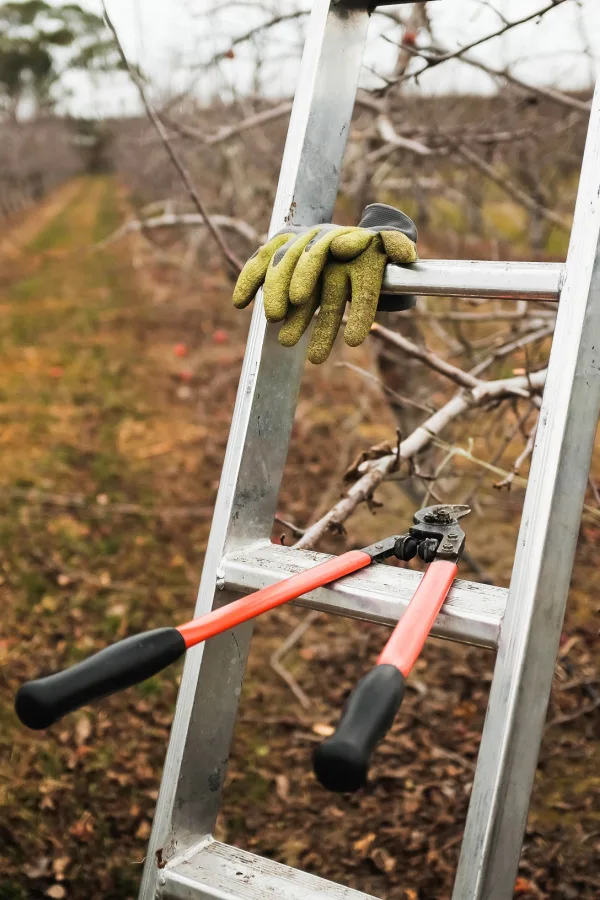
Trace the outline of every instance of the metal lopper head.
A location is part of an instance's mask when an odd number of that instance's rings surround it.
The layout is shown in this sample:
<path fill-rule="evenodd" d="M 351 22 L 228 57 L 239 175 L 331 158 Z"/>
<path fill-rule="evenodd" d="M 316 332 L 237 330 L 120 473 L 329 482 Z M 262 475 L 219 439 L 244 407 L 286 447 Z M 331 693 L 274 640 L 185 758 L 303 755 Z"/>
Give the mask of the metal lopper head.
<path fill-rule="evenodd" d="M 458 561 L 464 548 L 465 542 L 465 535 L 458 523 L 459 519 L 469 514 L 471 510 L 468 505 L 442 504 L 423 508 L 414 514 L 414 524 L 408 533 L 419 542 L 418 553 L 427 562 L 439 559 Z"/>

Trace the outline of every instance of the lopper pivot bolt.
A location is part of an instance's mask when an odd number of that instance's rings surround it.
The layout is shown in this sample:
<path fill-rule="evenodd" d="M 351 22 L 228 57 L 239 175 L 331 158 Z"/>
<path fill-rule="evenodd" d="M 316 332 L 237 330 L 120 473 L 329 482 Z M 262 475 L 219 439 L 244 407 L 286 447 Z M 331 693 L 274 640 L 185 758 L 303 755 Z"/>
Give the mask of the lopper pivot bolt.
<path fill-rule="evenodd" d="M 334 734 L 318 747 L 314 755 L 314 768 L 318 779 L 326 789 L 338 792 L 356 791 L 366 782 L 371 755 L 391 727 L 404 695 L 405 681 L 421 651 L 435 619 L 441 608 L 458 571 L 457 565 L 465 545 L 465 536 L 457 520 L 470 512 L 469 506 L 439 505 L 423 509 L 415 514 L 413 526 L 408 533 L 395 539 L 394 554 L 401 559 L 408 560 L 418 556 L 429 565 L 408 607 L 396 626 L 372 670 L 362 678 L 348 699 L 340 721 Z"/>

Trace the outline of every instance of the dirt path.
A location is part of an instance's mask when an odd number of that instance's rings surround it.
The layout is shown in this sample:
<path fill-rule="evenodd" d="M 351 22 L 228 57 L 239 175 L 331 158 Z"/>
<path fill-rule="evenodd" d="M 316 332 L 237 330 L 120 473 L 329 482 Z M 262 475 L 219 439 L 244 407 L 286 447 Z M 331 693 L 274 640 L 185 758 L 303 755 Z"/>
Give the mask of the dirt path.
<path fill-rule="evenodd" d="M 67 184 L 2 239 L 0 287 L 0 602 L 3 608 L 0 831 L 1 899 L 134 900 L 141 869 L 177 688 L 176 668 L 96 707 L 72 715 L 45 734 L 25 733 L 12 712 L 12 696 L 22 680 L 74 661 L 118 637 L 187 616 L 191 610 L 210 523 L 243 351 L 247 319 L 230 309 L 229 286 L 218 270 L 175 269 L 165 257 L 152 256 L 140 238 L 93 252 L 89 248 L 117 228 L 126 206 L 122 190 L 112 180 L 100 177 Z M 449 897 L 493 662 L 486 652 L 432 642 L 421 659 L 401 719 L 379 753 L 372 789 L 349 800 L 323 794 L 310 773 L 310 749 L 333 722 L 347 689 L 375 657 L 385 631 L 324 617 L 307 632 L 285 661 L 312 703 L 305 711 L 267 663 L 271 654 L 305 613 L 289 608 L 263 618 L 257 627 L 218 832 L 222 838 L 391 900 L 436 900 Z M 550 718 L 572 717 L 547 731 L 517 891 L 526 900 L 597 897 L 599 840 L 596 716 L 578 714 L 596 698 L 592 646 L 598 597 L 597 531 L 583 532 Z M 393 434 L 393 421 L 378 392 L 346 369 L 332 366 L 310 371 L 304 381 L 280 508 L 288 519 L 305 522 L 339 494 L 341 473 L 356 452 Z M 500 535 L 493 548 L 481 519 L 470 546 L 501 583 L 509 576 L 520 493 L 488 504 L 485 519 Z M 409 518 L 409 503 L 390 485 L 381 514 L 361 513 L 351 525 L 347 543 L 367 543 Z M 369 365 L 367 351 L 352 355 L 355 363 Z M 342 549 L 344 538 L 331 539 L 331 548 Z"/>

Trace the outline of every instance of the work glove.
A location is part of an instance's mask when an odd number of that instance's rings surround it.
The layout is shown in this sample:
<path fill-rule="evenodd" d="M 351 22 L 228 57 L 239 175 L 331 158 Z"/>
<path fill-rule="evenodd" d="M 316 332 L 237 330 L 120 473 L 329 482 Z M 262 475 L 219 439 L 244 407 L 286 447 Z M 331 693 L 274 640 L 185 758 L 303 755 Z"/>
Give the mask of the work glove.
<path fill-rule="evenodd" d="M 306 331 L 317 308 L 321 309 L 310 343 L 307 356 L 312 363 L 321 363 L 327 359 L 342 321 L 347 300 L 352 302 L 344 337 L 347 344 L 356 347 L 366 339 L 376 314 L 386 263 L 404 264 L 416 261 L 416 229 L 411 219 L 399 210 L 384 204 L 373 204 L 365 208 L 359 226 L 337 226 L 329 224 L 306 227 L 288 226 L 263 245 L 244 266 L 234 290 L 234 306 L 242 309 L 251 302 L 260 286 L 264 285 L 265 315 L 270 322 L 285 321 L 279 333 L 279 341 L 285 346 L 294 346 Z M 415 304 L 413 298 L 401 303 L 401 309 Z"/>

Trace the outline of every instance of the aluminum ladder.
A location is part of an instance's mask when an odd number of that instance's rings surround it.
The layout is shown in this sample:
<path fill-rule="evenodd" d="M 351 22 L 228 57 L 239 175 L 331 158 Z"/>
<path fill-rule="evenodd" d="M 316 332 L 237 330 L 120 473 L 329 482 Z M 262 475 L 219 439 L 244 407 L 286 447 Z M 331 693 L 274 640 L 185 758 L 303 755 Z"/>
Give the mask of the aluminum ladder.
<path fill-rule="evenodd" d="M 512 896 L 563 618 L 600 403 L 600 87 L 594 97 L 567 264 L 423 261 L 410 268 L 387 267 L 386 291 L 448 296 L 561 300 L 509 590 L 457 581 L 432 631 L 435 635 L 497 650 L 494 675 L 452 900 L 507 900 Z M 368 900 L 367 895 L 216 841 L 211 836 L 218 810 L 252 630 L 250 622 L 187 653 L 140 894 L 141 900 L 263 900 Z M 218 593 L 219 604 L 266 586 L 326 558 L 323 554 L 272 545 L 269 541 L 304 362 L 305 343 L 290 351 L 278 345 L 275 328 L 267 328 L 260 302 L 255 306 L 195 613 L 208 613 Z M 355 98 L 370 14 L 355 1 L 314 0 L 270 228 L 271 234 L 288 222 L 307 225 L 331 220 L 341 165 Z M 334 586 L 324 587 L 300 599 L 303 606 L 377 622 L 396 623 L 414 590 L 415 572 L 376 564 Z"/>

